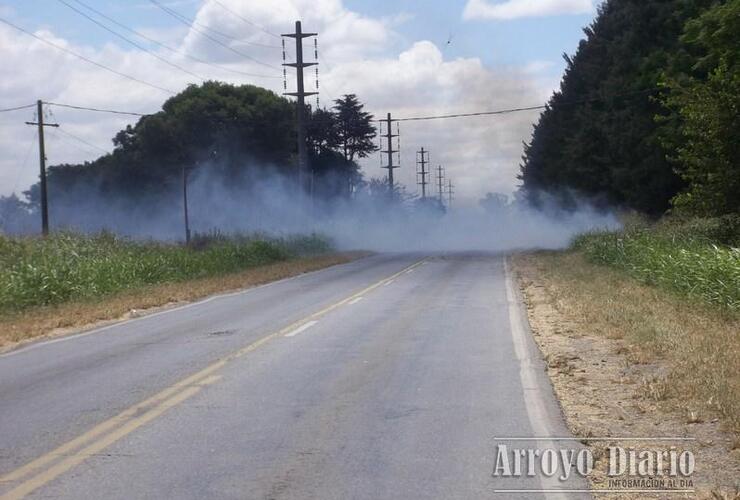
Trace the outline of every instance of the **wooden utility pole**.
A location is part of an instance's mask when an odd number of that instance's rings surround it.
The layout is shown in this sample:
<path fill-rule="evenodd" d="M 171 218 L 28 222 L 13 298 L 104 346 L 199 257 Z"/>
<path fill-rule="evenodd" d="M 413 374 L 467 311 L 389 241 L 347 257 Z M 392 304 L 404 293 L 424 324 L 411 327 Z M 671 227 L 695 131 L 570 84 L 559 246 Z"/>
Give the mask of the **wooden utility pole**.
<path fill-rule="evenodd" d="M 183 166 L 182 170 L 183 190 L 183 201 L 184 215 L 185 233 L 185 237 L 186 245 L 190 245 L 191 235 L 189 222 L 188 201 L 188 171 L 187 167 Z"/>
<path fill-rule="evenodd" d="M 385 137 L 387 141 L 387 150 L 381 152 L 387 154 L 388 160 L 388 164 L 382 167 L 388 170 L 389 199 L 393 200 L 394 196 L 394 187 L 395 187 L 393 170 L 400 167 L 393 164 L 393 154 L 398 152 L 398 150 L 394 150 L 393 147 L 392 141 L 394 137 L 398 137 L 398 134 L 392 134 L 392 125 L 393 121 L 391 113 L 388 113 L 385 122 L 386 122 L 387 130 Z"/>
<path fill-rule="evenodd" d="M 318 94 L 318 92 L 306 92 L 304 86 L 304 68 L 317 65 L 317 62 L 304 63 L 303 58 L 303 39 L 315 36 L 317 36 L 317 33 L 302 33 L 301 21 L 295 21 L 295 33 L 284 34 L 281 36 L 295 39 L 295 44 L 296 62 L 290 63 L 283 63 L 283 66 L 296 67 L 297 85 L 296 92 L 285 92 L 284 95 L 288 95 L 296 97 L 296 120 L 298 155 L 298 185 L 304 189 L 308 189 L 310 184 L 308 153 L 306 139 L 305 97 Z"/>
<path fill-rule="evenodd" d="M 428 163 L 429 152 L 422 147 L 418 153 L 417 162 L 420 168 L 418 169 L 417 174 L 418 178 L 419 178 L 418 182 L 421 186 L 422 192 L 422 200 L 426 200 L 426 187 L 428 183 L 426 179 L 428 174 L 430 173 L 426 170 L 426 166 Z"/>
<path fill-rule="evenodd" d="M 24 122 L 29 125 L 34 125 L 38 127 L 38 132 L 40 175 L 40 187 L 42 227 L 42 235 L 47 236 L 49 232 L 48 197 L 47 187 L 46 164 L 44 133 L 44 127 L 59 127 L 59 124 L 44 123 L 43 108 L 43 100 L 37 100 L 37 122 Z"/>

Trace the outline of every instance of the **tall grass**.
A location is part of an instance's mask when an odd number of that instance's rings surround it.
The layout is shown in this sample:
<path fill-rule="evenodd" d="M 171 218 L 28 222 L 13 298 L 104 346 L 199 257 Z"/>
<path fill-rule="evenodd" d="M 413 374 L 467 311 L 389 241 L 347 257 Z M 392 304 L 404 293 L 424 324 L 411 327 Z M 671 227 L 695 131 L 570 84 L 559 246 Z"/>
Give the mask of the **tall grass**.
<path fill-rule="evenodd" d="M 191 247 L 155 242 L 139 242 L 118 238 L 108 232 L 93 236 L 85 236 L 73 234 L 56 234 L 47 238 L 11 238 L 0 236 L 0 312 L 17 311 L 33 306 L 56 304 L 70 300 L 91 298 L 141 286 L 218 275 L 284 260 L 299 255 L 322 253 L 329 250 L 330 244 L 324 238 L 317 236 L 296 236 L 279 239 L 249 236 L 228 237 L 217 233 L 196 236 Z"/>
<path fill-rule="evenodd" d="M 621 232 L 601 232 L 582 235 L 574 240 L 573 246 L 583 252 L 590 261 L 608 265 L 624 270 L 642 282 L 668 288 L 685 295 L 734 310 L 740 310 L 740 249 L 713 243 L 703 235 L 694 235 L 682 226 L 681 230 L 669 230 L 664 227 L 653 228 L 633 227 Z"/>

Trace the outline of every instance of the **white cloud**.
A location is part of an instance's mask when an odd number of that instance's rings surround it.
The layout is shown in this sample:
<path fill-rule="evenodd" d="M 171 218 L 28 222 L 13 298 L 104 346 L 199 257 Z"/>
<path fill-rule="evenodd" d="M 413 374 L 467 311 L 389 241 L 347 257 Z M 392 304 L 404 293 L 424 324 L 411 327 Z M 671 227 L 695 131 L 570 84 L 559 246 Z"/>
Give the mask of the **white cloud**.
<path fill-rule="evenodd" d="M 231 9 L 275 34 L 289 31 L 294 27 L 283 20 L 302 18 L 305 31 L 319 32 L 322 103 L 326 104 L 345 93 L 356 93 L 372 112 L 384 116 L 389 110 L 396 117 L 468 112 L 526 106 L 541 103 L 556 82 L 532 73 L 543 68 L 543 63 L 491 70 L 475 57 L 446 60 L 438 47 L 430 41 L 418 41 L 397 54 L 390 49 L 400 39 L 394 31 L 397 20 L 369 18 L 347 9 L 340 0 L 279 0 L 247 2 L 236 0 L 220 0 Z M 515 186 L 523 140 L 528 140 L 537 111 L 522 114 L 401 124 L 402 168 L 396 172 L 397 178 L 415 191 L 415 151 L 422 146 L 430 150 L 433 164 L 443 164 L 456 184 L 458 197 L 473 203 L 488 191 L 511 192 Z M 0 49 L 4 55 L 0 72 L 0 108 L 33 102 L 37 99 L 105 108 L 145 112 L 157 111 L 168 95 L 99 69 L 0 24 Z M 33 110 L 0 114 L 0 196 L 25 189 L 38 178 L 36 151 L 31 149 L 29 161 L 22 163 L 32 145 L 33 129 L 22 123 L 32 118 Z M 194 79 L 137 50 L 125 50 L 115 43 L 95 48 L 75 44 L 48 30 L 36 34 L 137 78 L 178 91 Z M 56 108 L 54 117 L 70 132 L 91 143 L 109 149 L 113 135 L 134 118 Z M 199 57 L 242 71 L 280 75 L 282 70 L 260 67 L 206 40 L 201 34 L 192 30 L 173 43 Z M 199 23 L 260 44 L 279 45 L 281 40 L 247 25 L 212 2 L 207 2 L 196 15 Z M 282 79 L 258 79 L 242 77 L 165 52 L 159 54 L 200 75 L 235 83 L 254 83 L 282 93 Z M 59 134 L 51 134 L 46 148 L 50 164 L 93 160 L 98 153 Z M 234 47 L 278 67 L 281 62 L 280 51 L 232 42 Z M 377 156 L 363 163 L 367 177 L 383 176 Z M 307 59 L 312 60 L 314 55 L 307 49 Z M 168 37 L 174 32 L 169 28 L 164 34 Z M 146 32 L 157 39 L 158 33 Z"/>
<path fill-rule="evenodd" d="M 468 0 L 463 13 L 463 18 L 467 20 L 478 19 L 508 20 L 517 18 L 547 16 L 567 14 L 578 14 L 591 13 L 594 8 L 592 0 L 508 0 L 501 2 L 493 3 L 489 0 Z"/>

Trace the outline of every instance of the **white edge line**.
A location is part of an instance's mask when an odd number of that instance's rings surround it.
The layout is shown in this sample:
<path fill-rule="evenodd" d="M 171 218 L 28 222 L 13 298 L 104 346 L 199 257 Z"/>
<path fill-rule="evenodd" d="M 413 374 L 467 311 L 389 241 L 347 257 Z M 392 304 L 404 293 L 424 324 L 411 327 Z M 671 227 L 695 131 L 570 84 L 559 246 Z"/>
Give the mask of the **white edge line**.
<path fill-rule="evenodd" d="M 363 299 L 363 296 L 358 296 L 360 297 L 357 297 L 348 302 L 348 305 L 352 305 L 357 303 Z"/>
<path fill-rule="evenodd" d="M 111 324 L 100 327 L 84 330 L 78 333 L 71 334 L 45 340 L 41 339 L 34 341 L 27 346 L 14 349 L 4 353 L 0 353 L 0 358 L 8 357 L 19 354 L 41 347 L 57 343 L 80 338 L 90 335 L 104 332 L 115 327 L 132 323 L 170 313 L 181 311 L 185 309 L 210 302 L 216 300 L 250 293 L 260 289 L 272 286 L 324 272 L 330 269 L 334 269 L 349 265 L 379 255 L 375 254 L 364 257 L 348 262 L 315 270 L 263 284 L 237 291 L 213 295 L 199 300 L 149 314 L 145 314 L 139 317 L 120 320 L 113 320 Z"/>
<path fill-rule="evenodd" d="M 394 279 L 392 279 L 388 281 L 382 286 L 387 286 L 391 284 L 396 280 Z"/>
<path fill-rule="evenodd" d="M 292 337 L 301 333 L 307 330 L 317 324 L 318 322 L 317 320 L 313 320 L 304 324 L 290 332 L 284 335 L 284 337 Z"/>
<path fill-rule="evenodd" d="M 527 327 L 523 322 L 528 321 L 520 307 L 519 298 L 509 266 L 508 257 L 504 255 L 503 259 L 504 269 L 504 277 L 509 316 L 510 332 L 514 346 L 515 355 L 519 363 L 519 373 L 524 397 L 525 407 L 530 423 L 530 427 L 536 435 L 545 436 L 554 434 L 551 421 L 552 417 L 545 406 L 543 394 L 543 389 L 539 384 L 536 355 L 530 347 Z M 559 485 L 550 478 L 546 477 L 539 477 L 540 483 L 546 499 L 565 499 L 563 493 L 554 491 Z M 554 442 L 544 437 L 540 442 L 542 446 L 554 448 Z"/>

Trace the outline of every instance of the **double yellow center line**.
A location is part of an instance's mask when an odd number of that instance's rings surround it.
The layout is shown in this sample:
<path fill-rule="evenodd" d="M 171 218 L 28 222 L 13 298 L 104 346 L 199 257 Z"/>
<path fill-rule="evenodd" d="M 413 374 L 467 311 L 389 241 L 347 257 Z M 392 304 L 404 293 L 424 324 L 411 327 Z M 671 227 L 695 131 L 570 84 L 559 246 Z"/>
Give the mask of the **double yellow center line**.
<path fill-rule="evenodd" d="M 0 485 L 23 480 L 18 486 L 0 496 L 0 500 L 13 500 L 22 498 L 78 465 L 89 457 L 99 453 L 104 449 L 198 393 L 204 387 L 222 378 L 215 373 L 234 360 L 254 351 L 265 344 L 323 316 L 336 309 L 357 299 L 367 293 L 394 280 L 403 274 L 421 265 L 425 258 L 408 267 L 310 315 L 241 348 L 229 354 L 196 373 L 181 380 L 150 397 L 128 408 L 117 415 L 97 425 L 83 434 L 11 472 L 0 477 Z"/>

